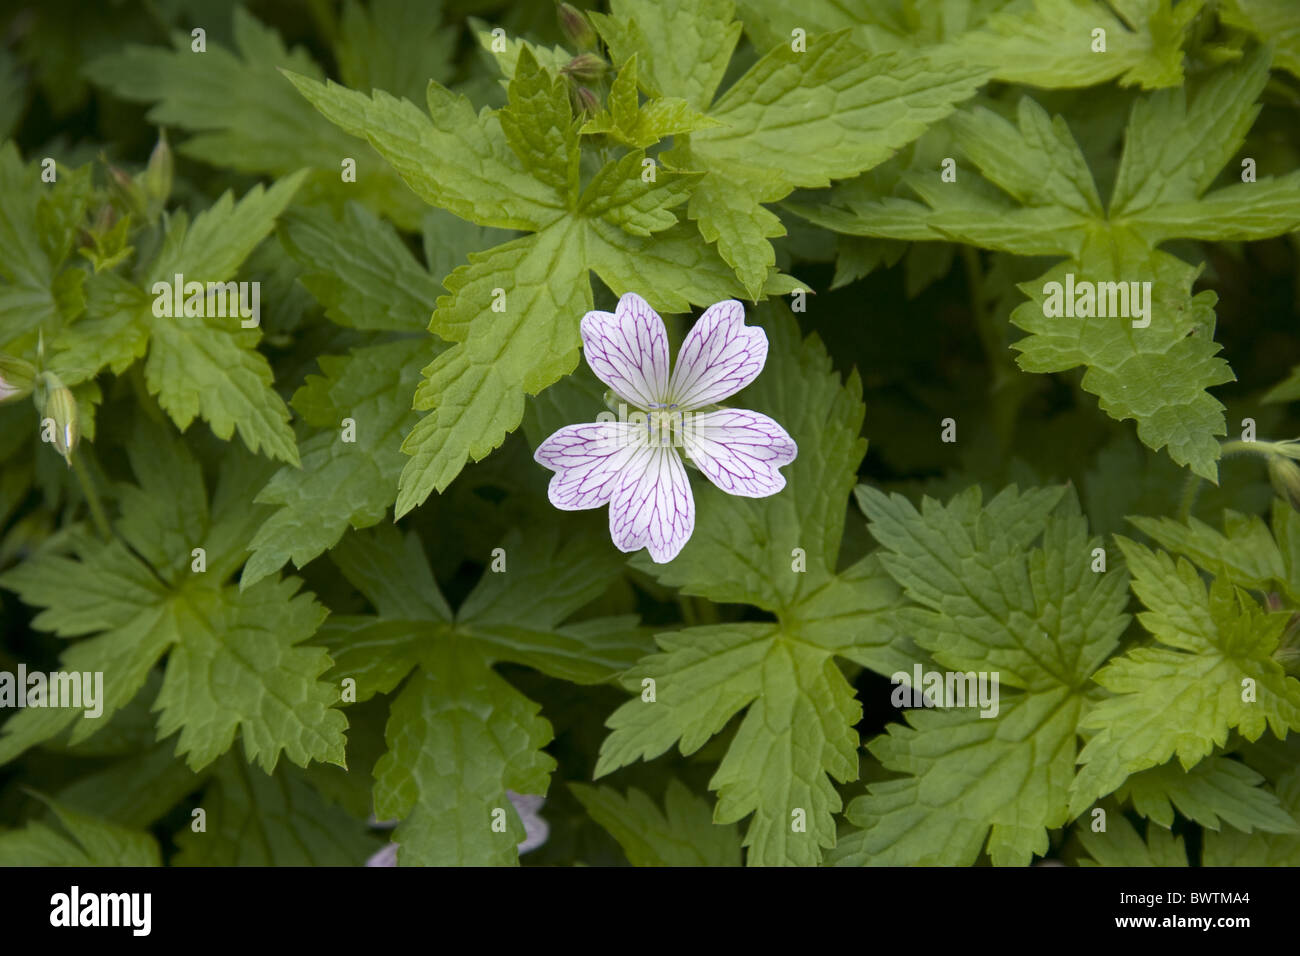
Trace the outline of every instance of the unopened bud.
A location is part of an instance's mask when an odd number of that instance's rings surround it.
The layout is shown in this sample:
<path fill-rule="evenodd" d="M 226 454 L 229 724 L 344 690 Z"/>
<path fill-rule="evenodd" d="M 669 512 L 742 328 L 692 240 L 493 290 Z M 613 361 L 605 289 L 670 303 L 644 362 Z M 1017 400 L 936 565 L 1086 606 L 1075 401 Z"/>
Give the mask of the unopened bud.
<path fill-rule="evenodd" d="M 143 215 L 146 208 L 146 202 L 143 190 L 129 174 L 119 168 L 109 165 L 108 170 L 110 191 L 120 199 L 127 207 L 129 211 L 138 215 Z"/>
<path fill-rule="evenodd" d="M 113 205 L 106 203 L 96 212 L 93 228 L 95 235 L 101 236 L 110 231 L 117 220 L 117 215 Z"/>
<path fill-rule="evenodd" d="M 42 432 L 46 431 L 47 427 L 52 429 L 51 440 L 59 454 L 64 457 L 69 466 L 80 437 L 78 406 L 72 392 L 52 372 L 44 372 L 41 377 L 44 394 L 40 409 Z"/>
<path fill-rule="evenodd" d="M 561 70 L 563 74 L 570 77 L 579 82 L 589 82 L 597 80 L 606 72 L 608 65 L 604 59 L 592 53 L 583 53 L 569 61 Z"/>
<path fill-rule="evenodd" d="M 559 3 L 557 11 L 560 26 L 564 36 L 580 49 L 594 49 L 598 42 L 596 31 L 583 13 L 568 3 Z"/>
<path fill-rule="evenodd" d="M 159 139 L 152 152 L 142 177 L 141 186 L 151 212 L 161 210 L 171 193 L 174 175 L 174 164 L 173 155 L 166 139 L 165 132 L 160 130 Z"/>
<path fill-rule="evenodd" d="M 1268 468 L 1269 477 L 1275 491 L 1291 505 L 1293 509 L 1300 511 L 1300 467 L 1291 459 L 1276 455 L 1269 457 Z"/>
<path fill-rule="evenodd" d="M 22 359 L 0 354 L 0 402 L 27 396 L 33 391 L 36 374 L 35 367 Z"/>
<path fill-rule="evenodd" d="M 600 102 L 592 91 L 586 87 L 577 87 L 572 93 L 573 106 L 576 113 L 594 116 L 601 111 Z"/>

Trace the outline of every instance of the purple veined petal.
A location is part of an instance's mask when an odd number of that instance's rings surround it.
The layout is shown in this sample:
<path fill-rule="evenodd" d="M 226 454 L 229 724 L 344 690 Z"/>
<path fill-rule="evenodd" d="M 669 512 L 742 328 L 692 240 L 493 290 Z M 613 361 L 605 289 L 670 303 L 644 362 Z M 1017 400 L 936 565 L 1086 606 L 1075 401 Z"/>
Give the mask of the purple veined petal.
<path fill-rule="evenodd" d="M 518 845 L 518 853 L 523 854 L 529 852 L 545 844 L 549 836 L 549 823 L 539 814 L 546 801 L 542 795 L 520 794 L 507 790 L 507 796 L 513 805 L 525 828 L 526 836 Z"/>
<path fill-rule="evenodd" d="M 670 366 L 667 333 L 662 319 L 642 297 L 630 292 L 620 297 L 615 313 L 589 311 L 580 323 L 586 361 L 598 378 L 629 402 L 645 410 L 663 402 L 667 393 Z"/>
<path fill-rule="evenodd" d="M 390 842 L 367 859 L 365 866 L 370 867 L 395 867 L 397 864 L 397 852 L 400 845 L 394 842 Z"/>
<path fill-rule="evenodd" d="M 666 563 L 674 558 L 690 538 L 694 528 L 695 506 L 685 467 L 675 447 L 645 444 L 636 449 L 634 456 L 620 473 L 618 484 L 610 504 L 610 531 L 613 542 L 622 552 L 631 552 L 645 547 L 655 563 Z"/>
<path fill-rule="evenodd" d="M 549 499 L 556 508 L 569 511 L 596 508 L 609 502 L 618 484 L 620 473 L 627 467 L 639 448 L 646 444 L 645 431 L 632 424 L 614 421 L 576 424 L 563 427 L 548 437 L 537 449 L 534 456 L 535 461 L 554 471 L 548 490 Z"/>
<path fill-rule="evenodd" d="M 745 327 L 743 304 L 734 300 L 726 300 L 709 307 L 688 333 L 681 348 L 669 386 L 672 401 L 684 409 L 697 408 L 721 401 L 739 391 L 754 380 L 763 369 L 768 351 L 767 336 L 760 327 Z"/>
<path fill-rule="evenodd" d="M 783 427 L 766 415 L 743 409 L 721 409 L 712 412 L 689 414 L 683 433 L 683 443 L 686 453 L 712 483 L 723 491 L 733 495 L 752 498 L 767 497 L 780 491 L 787 481 L 778 469 L 794 460 L 798 447 Z"/>

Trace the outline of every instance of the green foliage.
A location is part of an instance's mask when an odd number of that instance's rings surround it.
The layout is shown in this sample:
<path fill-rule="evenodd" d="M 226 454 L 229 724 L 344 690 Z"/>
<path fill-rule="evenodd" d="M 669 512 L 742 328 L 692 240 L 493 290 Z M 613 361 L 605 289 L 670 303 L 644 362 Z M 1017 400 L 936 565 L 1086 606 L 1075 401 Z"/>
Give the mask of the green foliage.
<path fill-rule="evenodd" d="M 0 865 L 828 865 L 1296 866 L 1300 861 L 1300 350 L 1300 30 L 1284 0 L 608 0 L 558 23 L 551 5 L 412 0 L 84 5 L 23 0 L 0 18 L 0 699 Z M 798 450 L 764 497 L 728 494 L 704 443 L 682 449 L 692 504 L 690 538 L 671 561 L 619 550 L 619 522 L 645 516 L 624 502 L 583 516 L 542 464 L 557 432 L 619 408 L 585 314 L 612 312 L 633 292 L 664 318 L 668 352 L 689 364 L 706 307 L 739 299 L 746 324 L 704 337 L 703 364 L 764 361 L 714 412 L 748 410 L 776 421 Z M 627 494 L 636 456 L 619 452 L 616 482 L 575 478 L 588 504 Z M 781 457 L 787 446 L 734 426 L 716 444 Z M 644 315 L 621 347 L 635 364 L 659 326 Z M 645 501 L 682 516 L 686 489 Z M 645 483 L 665 490 L 666 454 Z"/>

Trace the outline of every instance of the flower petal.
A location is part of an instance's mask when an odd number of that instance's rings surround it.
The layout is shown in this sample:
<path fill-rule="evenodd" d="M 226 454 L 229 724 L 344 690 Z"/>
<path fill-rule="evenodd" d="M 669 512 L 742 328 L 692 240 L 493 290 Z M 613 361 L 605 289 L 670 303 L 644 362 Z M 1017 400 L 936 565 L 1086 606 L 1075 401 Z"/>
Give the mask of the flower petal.
<path fill-rule="evenodd" d="M 522 794 L 507 790 L 507 795 L 524 825 L 526 834 L 525 839 L 518 844 L 518 853 L 524 854 L 545 844 L 549 835 L 549 823 L 539 814 L 546 801 L 545 797 L 536 795 Z"/>
<path fill-rule="evenodd" d="M 685 467 L 677 451 L 673 447 L 642 444 L 622 472 L 610 505 L 610 528 L 612 541 L 622 552 L 633 552 L 645 546 L 655 563 L 666 563 L 675 557 L 690 538 L 694 528 L 695 506 Z"/>
<path fill-rule="evenodd" d="M 744 306 L 736 300 L 726 300 L 708 308 L 687 335 L 683 343 L 668 389 L 673 401 L 683 408 L 697 408 L 720 401 L 737 392 L 754 380 L 764 367 L 768 349 L 767 336 L 761 328 L 744 326 Z"/>
<path fill-rule="evenodd" d="M 606 421 L 565 426 L 548 437 L 537 449 L 534 456 L 535 461 L 554 471 L 548 490 L 548 498 L 556 508 L 569 511 L 596 508 L 609 502 L 619 482 L 619 475 L 628 465 L 639 448 L 646 445 L 646 430 L 627 423 Z"/>
<path fill-rule="evenodd" d="M 365 864 L 368 867 L 396 867 L 397 863 L 397 854 L 399 846 L 396 842 L 390 842 L 381 849 L 370 856 Z"/>
<path fill-rule="evenodd" d="M 683 433 L 683 442 L 687 454 L 713 484 L 728 494 L 753 498 L 765 497 L 777 493 L 785 486 L 786 479 L 777 469 L 795 460 L 798 447 L 783 427 L 766 415 L 743 409 L 722 409 L 712 412 L 689 415 Z"/>
<path fill-rule="evenodd" d="M 626 293 L 619 300 L 615 313 L 596 311 L 588 312 L 581 321 L 581 333 L 587 363 L 599 378 L 625 400 L 643 409 L 648 409 L 664 401 L 669 379 L 669 351 L 667 335 L 663 321 L 644 299 L 633 293 Z"/>

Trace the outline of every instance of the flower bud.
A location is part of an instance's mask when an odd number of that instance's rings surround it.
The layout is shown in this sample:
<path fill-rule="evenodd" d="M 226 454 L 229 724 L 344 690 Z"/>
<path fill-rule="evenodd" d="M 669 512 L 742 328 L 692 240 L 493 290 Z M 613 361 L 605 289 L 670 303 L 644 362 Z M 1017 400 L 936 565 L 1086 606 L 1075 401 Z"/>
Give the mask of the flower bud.
<path fill-rule="evenodd" d="M 579 115 L 594 116 L 601 111 L 600 102 L 592 91 L 586 87 L 578 87 L 571 92 L 574 111 Z"/>
<path fill-rule="evenodd" d="M 583 13 L 568 3 L 558 3 L 557 14 L 562 32 L 567 39 L 580 49 L 594 49 L 598 41 L 596 31 Z"/>
<path fill-rule="evenodd" d="M 561 73 L 578 82 L 584 83 L 598 80 L 606 71 L 609 65 L 602 58 L 591 53 L 583 53 L 569 61 L 565 66 L 561 68 Z"/>
<path fill-rule="evenodd" d="M 10 399 L 24 397 L 33 391 L 37 371 L 30 363 L 18 358 L 0 354 L 0 403 Z"/>
<path fill-rule="evenodd" d="M 129 174 L 119 168 L 108 166 L 110 192 L 116 196 L 126 207 L 131 212 L 137 215 L 143 215 L 146 207 L 146 202 L 143 190 Z"/>
<path fill-rule="evenodd" d="M 72 393 L 52 372 L 46 372 L 41 375 L 44 397 L 40 407 L 42 438 L 51 441 L 69 466 L 80 437 L 78 405 Z"/>
<path fill-rule="evenodd" d="M 1269 457 L 1268 470 L 1270 480 L 1276 492 L 1283 498 L 1290 503 L 1293 509 L 1300 511 L 1300 467 L 1290 458 L 1274 455 Z"/>
<path fill-rule="evenodd" d="M 165 132 L 160 130 L 159 139 L 152 152 L 141 180 L 141 186 L 147 203 L 151 212 L 161 211 L 172 190 L 174 175 L 174 164 L 173 155 L 166 139 Z"/>

